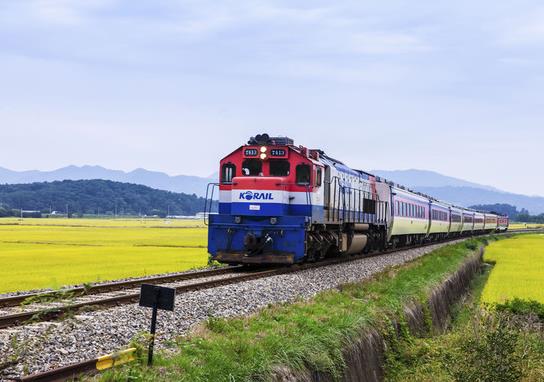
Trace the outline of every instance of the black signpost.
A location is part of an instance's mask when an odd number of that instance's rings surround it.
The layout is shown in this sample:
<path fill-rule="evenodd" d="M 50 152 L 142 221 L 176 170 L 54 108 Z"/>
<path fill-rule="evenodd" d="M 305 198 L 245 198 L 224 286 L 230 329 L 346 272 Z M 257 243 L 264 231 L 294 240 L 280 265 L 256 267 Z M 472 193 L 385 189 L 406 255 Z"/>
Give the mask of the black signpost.
<path fill-rule="evenodd" d="M 152 366 L 153 355 L 157 316 L 158 309 L 172 311 L 174 310 L 175 293 L 175 289 L 148 284 L 142 284 L 141 288 L 139 306 L 148 307 L 153 309 L 152 314 L 152 318 L 150 330 L 151 338 L 149 346 L 148 359 L 148 366 Z"/>

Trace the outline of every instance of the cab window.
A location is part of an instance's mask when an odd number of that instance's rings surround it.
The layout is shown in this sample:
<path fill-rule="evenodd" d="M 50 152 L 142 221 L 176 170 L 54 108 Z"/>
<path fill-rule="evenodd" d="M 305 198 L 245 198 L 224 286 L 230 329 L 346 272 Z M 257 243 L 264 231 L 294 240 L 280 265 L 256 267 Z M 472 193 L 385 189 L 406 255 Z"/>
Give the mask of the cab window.
<path fill-rule="evenodd" d="M 252 159 L 245 159 L 242 163 L 242 175 L 247 176 L 262 176 L 262 161 L 258 159 L 250 158 Z"/>
<path fill-rule="evenodd" d="M 236 166 L 231 163 L 227 163 L 222 166 L 221 179 L 221 183 L 231 183 L 233 178 L 236 176 Z"/>
<path fill-rule="evenodd" d="M 301 164 L 296 166 L 296 183 L 298 184 L 309 185 L 310 183 L 310 166 L 305 164 Z"/>
<path fill-rule="evenodd" d="M 321 168 L 317 168 L 316 181 L 316 186 L 319 187 L 321 186 L 322 182 L 322 170 Z"/>
<path fill-rule="evenodd" d="M 290 172 L 290 165 L 289 161 L 285 160 L 271 160 L 269 161 L 270 171 L 270 176 L 278 176 L 280 177 L 289 176 Z"/>

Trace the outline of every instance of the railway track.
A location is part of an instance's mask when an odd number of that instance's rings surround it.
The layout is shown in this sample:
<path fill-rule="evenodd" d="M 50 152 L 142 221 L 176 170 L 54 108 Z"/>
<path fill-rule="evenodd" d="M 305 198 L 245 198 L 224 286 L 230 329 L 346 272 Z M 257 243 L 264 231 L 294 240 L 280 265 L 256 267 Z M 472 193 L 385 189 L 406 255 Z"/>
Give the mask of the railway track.
<path fill-rule="evenodd" d="M 210 269 L 193 272 L 186 272 L 177 274 L 163 275 L 153 277 L 139 278 L 122 281 L 69 288 L 48 292 L 31 293 L 11 296 L 0 298 L 0 308 L 20 306 L 26 302 L 61 298 L 64 297 L 74 297 L 111 292 L 138 287 L 143 283 L 154 284 L 167 283 L 225 274 L 235 272 L 243 267 L 222 267 L 224 268 Z"/>
<path fill-rule="evenodd" d="M 71 364 L 44 372 L 18 378 L 21 381 L 61 381 L 71 379 L 85 373 L 95 373 L 101 370 L 131 361 L 131 349 L 119 353 L 77 363 Z M 264 270 L 248 273 L 244 273 L 228 278 L 221 280 L 210 280 L 182 286 L 176 288 L 179 293 L 202 289 L 211 288 L 222 285 L 226 285 L 249 280 L 281 274 L 289 273 L 311 268 L 324 266 L 357 260 L 363 257 L 378 256 L 396 252 L 416 248 L 410 247 L 408 248 L 399 248 L 364 256 L 353 256 L 345 258 L 336 258 L 318 263 L 310 264 L 304 264 L 287 268 L 283 268 Z M 124 303 L 132 303 L 138 300 L 139 294 L 131 293 L 122 297 L 95 301 L 93 305 L 112 306 Z M 517 230 L 499 234 L 508 234 L 538 232 L 544 232 L 544 230 Z M 417 247 L 423 247 L 465 239 L 467 238 L 455 238 L 443 242 L 423 244 Z M 63 317 L 62 311 L 57 314 L 52 314 L 53 318 Z M 133 283 L 142 282 L 147 282 L 148 279 L 128 281 Z M 226 273 L 233 273 L 238 268 L 234 267 L 231 271 Z M 21 322 L 16 319 L 13 320 L 17 324 Z M 205 270 L 197 273 L 205 274 Z M 124 282 L 111 284 L 123 284 Z M 86 305 L 82 303 L 82 308 Z M 76 307 L 72 305 L 72 310 Z"/>
<path fill-rule="evenodd" d="M 409 249 L 414 247 L 401 247 L 371 254 L 334 258 L 316 263 L 307 263 L 299 265 L 255 271 L 246 271 L 242 266 L 220 268 L 195 272 L 128 280 L 91 286 L 86 288 L 82 287 L 66 289 L 57 292 L 29 294 L 8 297 L 0 300 L 0 307 L 14 307 L 32 299 L 38 301 L 59 296 L 69 295 L 69 298 L 98 296 L 105 293 L 119 291 L 124 292 L 118 295 L 87 299 L 86 301 L 71 301 L 65 303 L 53 301 L 53 306 L 36 309 L 28 309 L 19 312 L 3 314 L 0 310 L 0 329 L 39 322 L 56 320 L 88 310 L 94 310 L 139 302 L 139 292 L 138 288 L 142 283 L 167 284 L 196 280 L 198 282 L 169 285 L 175 289 L 178 294 L 218 287 L 281 274 L 297 272 L 304 269 L 326 266 L 343 262 L 352 261 L 365 257 L 378 256 Z M 506 232 L 509 233 L 531 232 L 534 230 L 519 230 Z M 438 244 L 433 242 L 418 246 L 423 247 Z M 441 242 L 458 241 L 460 237 Z"/>
<path fill-rule="evenodd" d="M 130 348 L 125 350 L 93 359 L 75 363 L 43 372 L 21 377 L 16 379 L 17 381 L 26 382 L 44 382 L 72 380 L 76 379 L 83 374 L 91 374 L 101 371 L 133 361 L 135 358 L 136 348 Z"/>
<path fill-rule="evenodd" d="M 24 311 L 0 315 L 0 329 L 38 322 L 55 320 L 84 311 L 93 310 L 100 308 L 105 308 L 138 302 L 140 294 L 139 286 L 143 283 L 147 283 L 149 279 L 142 279 L 137 282 L 133 280 L 130 284 L 132 288 L 126 287 L 116 290 L 119 294 L 103 296 L 103 294 L 112 291 L 106 288 L 107 292 L 96 292 L 90 295 L 80 294 L 79 301 L 75 300 L 46 301 L 47 308 L 31 309 L 32 305 L 20 308 Z M 262 271 L 244 272 L 238 267 L 226 267 L 211 271 L 201 271 L 198 275 L 192 274 L 190 278 L 182 277 L 175 279 L 169 277 L 163 282 L 153 279 L 155 284 L 167 285 L 175 289 L 177 293 L 184 293 L 242 282 L 279 273 L 281 271 L 276 269 Z M 45 305 L 38 302 L 37 305 Z"/>

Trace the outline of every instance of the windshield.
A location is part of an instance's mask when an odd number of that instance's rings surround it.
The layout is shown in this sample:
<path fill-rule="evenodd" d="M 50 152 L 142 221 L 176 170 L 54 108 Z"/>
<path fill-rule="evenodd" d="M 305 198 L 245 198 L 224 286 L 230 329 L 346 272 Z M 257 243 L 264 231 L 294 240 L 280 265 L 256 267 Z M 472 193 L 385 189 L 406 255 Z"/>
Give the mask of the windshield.
<path fill-rule="evenodd" d="M 245 176 L 262 176 L 262 161 L 258 159 L 245 159 L 242 164 L 242 174 Z"/>
<path fill-rule="evenodd" d="M 290 165 L 289 161 L 285 160 L 270 160 L 269 164 L 270 168 L 270 176 L 289 176 L 290 172 Z"/>

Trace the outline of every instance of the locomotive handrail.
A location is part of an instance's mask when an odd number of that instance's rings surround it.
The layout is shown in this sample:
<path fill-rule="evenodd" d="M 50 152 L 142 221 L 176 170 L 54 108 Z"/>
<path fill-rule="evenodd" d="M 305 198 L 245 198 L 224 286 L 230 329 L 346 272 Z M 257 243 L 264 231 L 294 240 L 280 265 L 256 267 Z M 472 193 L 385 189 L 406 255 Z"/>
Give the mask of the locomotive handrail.
<path fill-rule="evenodd" d="M 220 183 L 211 182 L 207 184 L 204 211 L 203 221 L 205 225 L 209 225 L 209 214 L 210 214 L 213 207 L 213 198 L 215 187 L 220 185 Z M 208 200 L 210 200 L 209 205 L 208 204 Z M 211 193 L 210 190 L 210 185 L 211 187 Z M 209 198 L 207 197 L 210 196 Z"/>
<path fill-rule="evenodd" d="M 342 184 L 341 180 L 337 175 L 329 181 L 325 181 L 326 186 L 329 187 L 329 193 L 330 197 L 327 201 L 328 205 L 327 220 L 334 222 L 345 223 L 386 223 L 387 202 L 380 201 L 378 195 L 362 189 Z M 367 203 L 374 203 L 372 205 Z"/>

